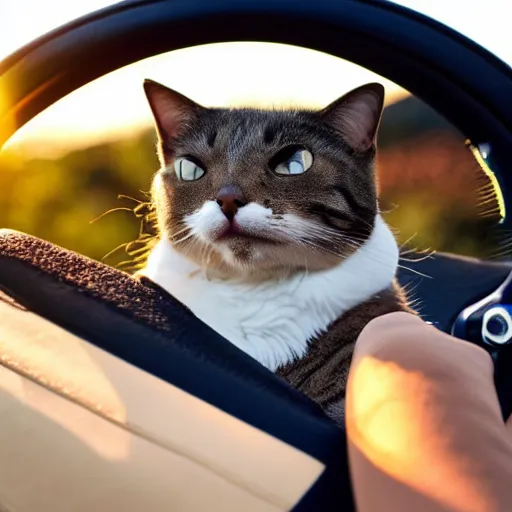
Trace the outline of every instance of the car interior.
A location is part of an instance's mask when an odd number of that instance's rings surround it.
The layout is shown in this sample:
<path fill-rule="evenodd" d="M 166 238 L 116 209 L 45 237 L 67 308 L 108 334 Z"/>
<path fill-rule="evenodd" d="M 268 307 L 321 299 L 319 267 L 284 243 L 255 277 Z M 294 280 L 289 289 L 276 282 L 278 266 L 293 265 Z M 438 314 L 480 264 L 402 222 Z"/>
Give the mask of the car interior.
<path fill-rule="evenodd" d="M 325 416 L 319 407 L 196 318 L 184 305 L 146 278 L 137 280 L 124 271 L 24 232 L 3 228 L 0 237 L 0 457 L 0 510 L 31 511 L 141 510 L 306 511 L 354 510 L 348 465 L 346 435 Z M 512 70 L 490 52 L 438 22 L 400 6 L 375 0 L 314 1 L 260 0 L 214 2 L 179 0 L 128 0 L 77 19 L 24 46 L 0 63 L 0 90 L 7 92 L 0 108 L 0 145 L 45 109 L 73 91 L 109 73 L 146 58 L 187 47 L 234 41 L 261 41 L 305 47 L 346 59 L 397 83 L 441 115 L 467 138 L 467 151 L 494 185 L 501 216 L 495 227 L 504 237 L 509 231 L 508 207 L 512 200 L 512 103 L 502 100 L 512 95 Z M 512 261 L 506 258 L 489 259 L 438 252 L 426 258 L 410 256 L 397 277 L 421 304 L 421 316 L 441 330 L 485 348 L 493 356 L 497 389 L 504 418 L 512 412 L 512 383 L 506 377 L 512 361 L 508 335 L 501 320 L 508 310 Z"/>

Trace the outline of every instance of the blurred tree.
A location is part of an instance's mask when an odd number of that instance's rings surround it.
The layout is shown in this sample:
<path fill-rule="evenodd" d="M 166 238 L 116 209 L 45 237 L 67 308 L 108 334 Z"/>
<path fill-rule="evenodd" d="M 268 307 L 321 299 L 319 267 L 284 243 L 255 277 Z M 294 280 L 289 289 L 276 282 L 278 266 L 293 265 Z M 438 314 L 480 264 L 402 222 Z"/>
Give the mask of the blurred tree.
<path fill-rule="evenodd" d="M 110 253 L 106 261 L 114 265 L 128 258 L 122 247 L 139 236 L 140 221 L 131 210 L 141 201 L 146 201 L 152 177 L 158 167 L 153 130 L 146 130 L 115 142 L 74 151 L 55 159 L 31 159 L 29 155 L 8 151 L 0 152 L 0 226 L 20 230 L 98 259 Z M 387 219 L 398 231 L 399 241 L 403 243 L 412 238 L 413 247 L 450 251 L 470 255 L 487 256 L 493 248 L 493 240 L 487 236 L 489 224 L 496 222 L 496 216 L 484 217 L 479 202 L 479 191 L 489 187 L 489 182 L 464 144 L 464 138 L 442 118 L 416 98 L 408 98 L 386 108 L 380 130 L 378 166 L 381 200 Z"/>

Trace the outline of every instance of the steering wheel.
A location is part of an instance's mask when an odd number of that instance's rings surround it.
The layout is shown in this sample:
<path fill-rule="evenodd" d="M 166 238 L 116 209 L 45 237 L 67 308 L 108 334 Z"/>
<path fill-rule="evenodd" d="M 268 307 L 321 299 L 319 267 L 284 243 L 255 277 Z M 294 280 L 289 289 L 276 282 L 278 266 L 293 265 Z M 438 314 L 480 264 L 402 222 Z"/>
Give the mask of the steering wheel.
<path fill-rule="evenodd" d="M 512 70 L 491 53 L 447 27 L 424 16 L 390 2 L 378 0 L 226 0 L 127 0 L 86 16 L 53 31 L 22 48 L 0 63 L 0 88 L 5 100 L 0 106 L 0 144 L 41 111 L 74 90 L 103 75 L 147 57 L 186 47 L 216 42 L 251 41 L 283 43 L 315 49 L 353 62 L 392 80 L 430 105 L 467 136 L 476 155 L 497 186 L 504 230 L 512 227 L 507 207 L 512 207 L 512 101 Z M 0 289 L 14 302 L 139 369 L 190 394 L 320 462 L 322 469 L 292 505 L 280 509 L 328 511 L 353 508 L 344 431 L 335 428 L 316 406 L 207 327 L 171 297 L 148 282 L 135 285 L 129 277 L 33 237 L 5 231 L 0 238 Z M 451 301 L 448 315 L 439 320 L 439 328 L 486 348 L 495 360 L 497 389 L 504 416 L 512 412 L 512 380 L 503 376 L 512 370 L 512 357 L 509 344 L 512 338 L 512 298 L 509 275 L 512 266 L 506 263 L 455 261 L 440 256 L 444 272 L 458 299 Z M 270 453 L 268 465 L 274 464 Z"/>

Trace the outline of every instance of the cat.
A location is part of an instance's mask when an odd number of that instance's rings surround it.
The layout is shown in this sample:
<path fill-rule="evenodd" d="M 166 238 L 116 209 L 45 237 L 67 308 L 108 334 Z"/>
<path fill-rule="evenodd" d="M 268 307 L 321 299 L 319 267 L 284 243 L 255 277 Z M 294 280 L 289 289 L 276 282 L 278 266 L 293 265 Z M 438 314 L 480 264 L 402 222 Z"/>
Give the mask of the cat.
<path fill-rule="evenodd" d="M 376 136 L 384 104 L 384 87 L 374 82 L 349 92 L 320 111 L 293 109 L 276 110 L 208 108 L 154 81 L 145 80 L 144 87 L 156 128 L 161 168 L 153 180 L 152 195 L 157 214 L 159 238 L 140 274 L 155 282 L 188 307 L 199 318 L 224 337 L 311 398 L 340 426 L 344 420 L 344 396 L 349 366 L 356 339 L 365 325 L 373 318 L 394 311 L 410 311 L 404 292 L 395 281 L 399 252 L 395 238 L 379 213 L 375 170 Z"/>

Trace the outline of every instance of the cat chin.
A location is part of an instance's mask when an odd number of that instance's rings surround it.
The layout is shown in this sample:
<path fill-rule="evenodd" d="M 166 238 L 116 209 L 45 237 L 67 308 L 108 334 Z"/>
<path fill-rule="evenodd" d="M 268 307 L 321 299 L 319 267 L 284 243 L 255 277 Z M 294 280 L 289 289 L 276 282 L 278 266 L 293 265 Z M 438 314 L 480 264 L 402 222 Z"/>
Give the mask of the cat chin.
<path fill-rule="evenodd" d="M 284 277 L 294 273 L 289 266 L 284 266 L 267 252 L 253 243 L 250 247 L 233 247 L 225 243 L 220 243 L 206 246 L 196 254 L 205 254 L 210 250 L 208 258 L 194 257 L 183 248 L 174 247 L 175 250 L 200 267 L 211 278 L 223 280 L 240 280 L 246 282 L 253 282 Z"/>
<path fill-rule="evenodd" d="M 262 282 L 270 280 L 280 280 L 304 272 L 329 270 L 339 264 L 344 258 L 336 257 L 328 253 L 321 255 L 317 252 L 312 252 L 294 244 L 284 244 L 262 243 L 252 241 L 241 246 L 234 240 L 227 243 L 223 242 L 205 245 L 194 251 L 195 256 L 185 247 L 173 246 L 174 249 L 202 269 L 211 278 L 249 282 Z M 207 258 L 200 256 L 208 254 Z"/>

